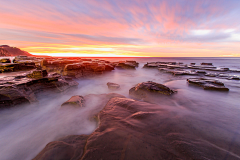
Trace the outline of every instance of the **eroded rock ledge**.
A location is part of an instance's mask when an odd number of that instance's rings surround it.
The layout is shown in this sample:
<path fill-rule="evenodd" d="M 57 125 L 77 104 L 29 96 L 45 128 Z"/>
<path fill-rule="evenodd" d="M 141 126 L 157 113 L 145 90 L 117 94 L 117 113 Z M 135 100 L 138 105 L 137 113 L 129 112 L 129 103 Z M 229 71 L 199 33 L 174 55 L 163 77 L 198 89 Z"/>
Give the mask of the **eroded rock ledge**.
<path fill-rule="evenodd" d="M 0 79 L 0 108 L 3 108 L 10 107 L 26 103 L 30 103 L 35 102 L 37 101 L 36 94 L 39 93 L 43 93 L 46 91 L 57 92 L 61 92 L 66 90 L 74 86 L 77 86 L 78 84 L 77 82 L 70 79 L 66 79 L 62 76 L 56 73 L 52 73 L 48 74 L 46 70 L 34 70 L 29 73 L 25 73 L 17 76 L 7 77 Z"/>
<path fill-rule="evenodd" d="M 100 122 L 99 127 L 90 135 L 68 136 L 48 144 L 34 159 L 37 160 L 56 160 L 69 159 L 73 160 L 78 159 L 85 160 L 91 160 L 102 159 L 106 160 L 129 159 L 133 160 L 160 159 L 205 159 L 221 159 L 226 156 L 230 159 L 239 159 L 240 148 L 236 146 L 232 150 L 235 152 L 228 152 L 230 140 L 222 138 L 221 140 L 213 135 L 200 131 L 205 127 L 214 124 L 207 124 L 202 122 L 192 115 L 182 115 L 178 112 L 170 111 L 168 107 L 136 101 L 132 99 L 115 97 L 111 99 L 104 108 L 98 115 Z"/>

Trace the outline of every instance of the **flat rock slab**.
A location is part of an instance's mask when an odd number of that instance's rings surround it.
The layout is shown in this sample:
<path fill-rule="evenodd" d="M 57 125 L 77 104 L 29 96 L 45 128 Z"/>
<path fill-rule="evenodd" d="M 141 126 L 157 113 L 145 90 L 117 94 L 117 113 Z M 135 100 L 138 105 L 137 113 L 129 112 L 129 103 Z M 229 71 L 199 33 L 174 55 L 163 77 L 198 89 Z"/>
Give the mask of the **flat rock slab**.
<path fill-rule="evenodd" d="M 223 159 L 223 157 L 227 157 L 227 159 L 236 160 L 240 159 L 239 157 L 240 150 L 238 145 L 234 143 L 231 147 L 234 152 L 229 152 L 229 144 L 232 140 L 231 138 L 217 137 L 201 130 L 204 128 L 211 129 L 213 124 L 205 123 L 198 119 L 193 115 L 182 115 L 176 112 L 169 110 L 167 106 L 163 106 L 137 101 L 131 99 L 118 97 L 116 98 L 112 98 L 98 115 L 100 122 L 99 127 L 88 137 L 84 137 L 84 135 L 75 136 L 54 142 L 49 143 L 35 158 L 35 160 L 49 159 L 53 160 L 62 159 L 58 154 L 63 156 L 66 159 L 97 160 L 103 159 L 106 160 L 116 160 L 120 159 L 131 160 L 143 160 L 150 159 L 175 160 L 184 159 L 188 160 L 197 159 L 201 160 L 212 159 Z"/>
<path fill-rule="evenodd" d="M 224 91 L 228 91 L 230 90 L 223 85 L 225 84 L 221 82 L 216 80 L 201 78 L 191 78 L 186 80 L 191 84 L 194 84 L 199 86 L 206 90 L 213 90 Z"/>
<path fill-rule="evenodd" d="M 161 94 L 166 95 L 170 95 L 174 93 L 175 92 L 166 86 L 155 82 L 149 81 L 147 82 L 143 82 L 138 84 L 134 87 L 132 87 L 129 91 L 129 95 L 130 95 L 136 98 L 140 99 L 145 98 L 151 93 L 155 93 L 161 95 Z"/>
<path fill-rule="evenodd" d="M 70 106 L 79 107 L 83 107 L 84 105 L 84 100 L 83 96 L 77 96 L 79 95 L 75 96 L 72 96 L 69 100 L 65 102 L 61 105 L 62 107 L 65 106 Z"/>

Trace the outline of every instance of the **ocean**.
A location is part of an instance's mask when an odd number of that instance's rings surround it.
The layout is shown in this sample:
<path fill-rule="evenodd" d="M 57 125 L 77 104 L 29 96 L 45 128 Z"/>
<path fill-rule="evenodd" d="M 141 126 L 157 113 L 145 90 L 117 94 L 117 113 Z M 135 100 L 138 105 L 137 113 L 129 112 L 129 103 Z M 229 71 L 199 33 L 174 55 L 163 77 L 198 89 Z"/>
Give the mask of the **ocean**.
<path fill-rule="evenodd" d="M 234 153 L 231 149 L 233 145 L 240 145 L 240 80 L 219 79 L 215 77 L 210 77 L 210 79 L 217 79 L 225 84 L 226 87 L 229 88 L 229 92 L 223 92 L 208 90 L 204 90 L 200 87 L 189 85 L 186 79 L 195 76 L 174 76 L 168 73 L 158 71 L 156 68 L 148 69 L 142 68 L 145 63 L 158 61 L 163 62 L 182 62 L 185 64 L 195 63 L 198 65 L 203 62 L 210 63 L 219 68 L 229 68 L 235 70 L 240 70 L 240 58 L 195 58 L 191 57 L 167 58 L 152 57 L 150 58 L 98 58 L 111 61 L 128 60 L 134 60 L 139 62 L 139 67 L 135 70 L 120 70 L 116 69 L 108 73 L 92 78 L 75 80 L 79 83 L 78 88 L 67 92 L 56 94 L 49 94 L 39 97 L 39 101 L 37 104 L 27 105 L 6 109 L 0 111 L 0 159 L 32 159 L 44 148 L 46 144 L 64 136 L 69 135 L 91 134 L 97 128 L 97 124 L 89 119 L 89 115 L 96 110 L 101 110 L 101 108 L 96 108 L 95 104 L 99 101 L 92 102 L 91 107 L 82 109 L 77 111 L 72 109 L 65 111 L 59 110 L 62 103 L 68 100 L 71 96 L 80 95 L 111 93 L 106 84 L 109 82 L 117 83 L 121 86 L 119 90 L 113 91 L 129 98 L 129 89 L 141 82 L 151 81 L 163 84 L 178 92 L 167 98 L 160 98 L 157 103 L 167 109 L 177 112 L 180 116 L 193 117 L 198 120 L 192 122 L 192 126 L 200 130 L 205 137 L 218 139 L 220 143 L 224 139 L 229 139 L 228 150 Z M 2 77 L 19 74 L 20 73 L 0 73 L 0 77 Z M 240 76 L 240 72 L 231 72 L 230 75 Z"/>

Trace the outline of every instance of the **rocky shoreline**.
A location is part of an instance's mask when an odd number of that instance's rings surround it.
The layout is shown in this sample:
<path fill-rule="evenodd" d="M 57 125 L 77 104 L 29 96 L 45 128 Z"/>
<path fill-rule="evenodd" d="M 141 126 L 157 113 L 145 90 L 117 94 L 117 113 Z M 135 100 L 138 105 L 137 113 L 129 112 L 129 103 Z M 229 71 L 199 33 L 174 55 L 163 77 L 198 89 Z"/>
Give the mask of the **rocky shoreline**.
<path fill-rule="evenodd" d="M 162 84 L 151 81 L 147 81 L 136 84 L 129 89 L 129 98 L 117 93 L 86 95 L 87 96 L 76 95 L 67 100 L 61 105 L 60 109 L 72 108 L 79 110 L 89 107 L 90 104 L 94 102 L 94 97 L 98 97 L 102 101 L 97 104 L 97 110 L 88 117 L 92 121 L 99 125 L 94 132 L 89 135 L 69 135 L 47 144 L 39 154 L 33 159 L 38 160 L 46 160 L 109 159 L 205 159 L 240 159 L 239 143 L 235 143 L 232 147 L 230 153 L 228 144 L 233 142 L 231 139 L 222 139 L 218 140 L 219 137 L 203 132 L 202 128 L 213 128 L 217 125 L 213 123 L 205 123 L 200 119 L 191 114 L 182 113 L 161 103 L 155 103 L 158 98 L 171 99 L 171 97 L 179 93 L 174 89 Z M 71 89 L 74 90 L 78 85 L 77 81 L 99 76 L 116 69 L 127 70 L 134 70 L 139 67 L 139 63 L 135 61 L 123 61 L 113 62 L 97 59 L 75 58 L 51 58 L 19 56 L 11 63 L 6 59 L 2 60 L 0 64 L 0 72 L 5 73 L 23 71 L 25 72 L 14 76 L 5 77 L 0 79 L 0 109 L 4 109 L 17 106 L 21 104 L 29 104 L 38 102 L 38 94 L 64 92 Z M 151 62 L 144 65 L 142 69 L 157 69 L 157 72 L 170 73 L 174 76 L 187 76 L 186 80 L 188 84 L 197 86 L 196 88 L 201 87 L 205 90 L 211 90 L 219 92 L 228 92 L 229 90 L 224 83 L 212 78 L 227 80 L 239 80 L 239 77 L 231 74 L 240 71 L 227 68 L 220 68 L 214 67 L 212 63 L 203 63 L 199 65 L 192 63 L 188 65 L 186 64 L 174 62 Z M 112 91 L 120 90 L 123 85 L 114 83 L 109 80 L 105 87 Z M 215 129 L 220 133 L 220 129 Z"/>
<path fill-rule="evenodd" d="M 69 159 L 73 160 L 82 159 L 80 160 L 89 159 L 136 159 L 140 160 L 149 159 L 221 159 L 226 156 L 229 159 L 239 159 L 239 155 L 226 151 L 228 147 L 229 140 L 221 141 L 221 148 L 220 148 L 212 144 L 217 142 L 216 137 L 201 134 L 201 127 L 209 127 L 209 124 L 204 124 L 193 116 L 187 118 L 162 106 L 134 100 L 128 98 L 124 98 L 120 95 L 114 95 L 114 98 L 105 97 L 106 101 L 109 100 L 103 109 L 97 115 L 97 121 L 100 122 L 98 127 L 91 135 L 73 135 L 64 137 L 56 141 L 49 143 L 33 160 L 58 160 Z M 201 125 L 196 128 L 191 122 L 197 122 Z M 235 153 L 239 153 L 239 148 L 234 148 Z"/>

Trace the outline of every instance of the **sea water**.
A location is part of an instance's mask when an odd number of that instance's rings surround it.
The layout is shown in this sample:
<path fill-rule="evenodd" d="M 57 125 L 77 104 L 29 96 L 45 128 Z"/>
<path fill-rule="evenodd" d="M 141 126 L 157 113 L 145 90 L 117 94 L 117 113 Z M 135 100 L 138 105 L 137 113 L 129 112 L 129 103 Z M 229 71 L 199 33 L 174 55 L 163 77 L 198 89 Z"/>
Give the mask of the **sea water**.
<path fill-rule="evenodd" d="M 37 104 L 27 105 L 6 109 L 0 111 L 0 159 L 6 160 L 13 159 L 32 159 L 44 148 L 47 143 L 58 139 L 67 135 L 91 134 L 96 129 L 97 125 L 89 119 L 89 115 L 98 109 L 101 110 L 104 106 L 101 108 L 95 108 L 101 99 L 96 99 L 86 108 L 77 109 L 60 110 L 61 104 L 66 101 L 72 96 L 76 95 L 101 94 L 114 92 L 129 97 L 129 89 L 139 83 L 148 81 L 152 81 L 163 84 L 178 92 L 171 97 L 162 99 L 157 103 L 177 112 L 183 116 L 194 116 L 201 124 L 193 122 L 193 126 L 198 127 L 202 126 L 201 131 L 209 137 L 219 137 L 219 142 L 222 139 L 229 139 L 230 142 L 240 145 L 240 81 L 236 80 L 219 79 L 230 91 L 224 92 L 204 90 L 200 87 L 189 85 L 186 80 L 189 76 L 177 76 L 159 71 L 155 68 L 147 69 L 142 68 L 145 63 L 158 61 L 163 62 L 182 62 L 185 64 L 196 63 L 197 65 L 203 62 L 210 63 L 219 68 L 228 68 L 238 70 L 240 69 L 240 58 L 104 58 L 109 61 L 130 60 L 134 60 L 140 63 L 136 70 L 120 70 L 116 69 L 108 73 L 93 78 L 76 80 L 79 84 L 78 88 L 65 93 L 44 96 L 38 97 L 39 101 Z M 121 86 L 119 90 L 113 91 L 108 89 L 107 82 L 117 83 Z M 0 77 L 15 75 L 19 73 L 5 73 L 0 75 Z M 225 150 L 231 151 L 233 143 L 229 143 Z M 239 73 L 229 73 L 229 74 L 239 76 Z"/>

